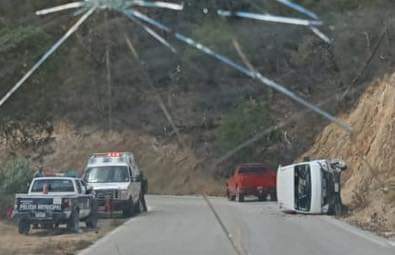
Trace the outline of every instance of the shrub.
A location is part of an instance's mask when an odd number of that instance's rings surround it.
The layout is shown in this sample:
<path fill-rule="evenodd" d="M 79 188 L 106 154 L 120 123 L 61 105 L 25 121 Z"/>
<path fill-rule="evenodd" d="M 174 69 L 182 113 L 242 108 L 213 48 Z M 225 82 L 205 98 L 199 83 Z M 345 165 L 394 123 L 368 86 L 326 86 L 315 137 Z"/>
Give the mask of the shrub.
<path fill-rule="evenodd" d="M 1 169 L 0 172 L 0 194 L 12 195 L 16 193 L 26 192 L 28 184 L 30 183 L 33 177 L 33 172 L 30 165 L 30 161 L 22 157 L 17 157 L 7 161 Z"/>
<path fill-rule="evenodd" d="M 3 168 L 0 168 L 0 218 L 5 218 L 8 208 L 12 207 L 14 199 L 14 194 L 19 193 L 26 192 L 29 184 L 33 177 L 33 172 L 30 165 L 30 161 L 22 157 L 16 157 L 5 162 Z"/>
<path fill-rule="evenodd" d="M 273 125 L 273 120 L 271 116 L 270 108 L 261 100 L 249 99 L 240 103 L 231 111 L 224 116 L 221 124 L 217 131 L 217 146 L 220 153 L 225 153 L 233 149 L 242 143 L 269 128 Z M 238 161 L 249 161 L 257 158 L 262 159 L 261 153 L 266 149 L 262 149 L 272 144 L 280 139 L 277 132 L 269 132 L 269 133 L 260 138 L 255 144 L 244 149 L 237 153 L 234 158 Z M 259 151 L 255 149 L 259 147 Z"/>

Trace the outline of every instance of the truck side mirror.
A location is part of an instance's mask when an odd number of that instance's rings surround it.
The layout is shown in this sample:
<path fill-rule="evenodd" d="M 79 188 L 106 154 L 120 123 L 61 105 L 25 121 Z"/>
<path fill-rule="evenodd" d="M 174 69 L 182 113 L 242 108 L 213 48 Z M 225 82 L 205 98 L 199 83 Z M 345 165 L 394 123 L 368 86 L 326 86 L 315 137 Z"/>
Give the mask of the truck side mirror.
<path fill-rule="evenodd" d="M 137 175 L 137 176 L 132 177 L 132 182 L 141 182 L 142 180 L 142 179 L 141 175 Z"/>

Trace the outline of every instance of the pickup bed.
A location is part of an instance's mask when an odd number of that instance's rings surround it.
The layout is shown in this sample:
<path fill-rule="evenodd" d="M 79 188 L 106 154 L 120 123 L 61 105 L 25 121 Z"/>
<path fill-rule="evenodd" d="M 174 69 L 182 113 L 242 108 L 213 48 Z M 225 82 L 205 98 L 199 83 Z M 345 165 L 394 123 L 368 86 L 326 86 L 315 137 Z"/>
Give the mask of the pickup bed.
<path fill-rule="evenodd" d="M 226 183 L 226 192 L 228 199 L 232 201 L 236 200 L 243 203 L 245 196 L 254 196 L 258 197 L 260 201 L 264 201 L 269 195 L 271 200 L 276 200 L 276 172 L 266 167 L 262 164 L 241 164 L 236 169 L 234 173 Z"/>
<path fill-rule="evenodd" d="M 77 178 L 55 177 L 43 177 L 39 178 L 34 178 L 30 186 L 28 194 L 16 194 L 13 218 L 17 221 L 20 234 L 28 234 L 32 225 L 42 228 L 52 228 L 57 227 L 61 224 L 66 224 L 68 229 L 73 232 L 78 232 L 80 220 L 86 221 L 87 227 L 95 228 L 97 223 L 96 210 L 96 202 L 93 194 L 90 194 L 86 187 L 81 180 Z"/>

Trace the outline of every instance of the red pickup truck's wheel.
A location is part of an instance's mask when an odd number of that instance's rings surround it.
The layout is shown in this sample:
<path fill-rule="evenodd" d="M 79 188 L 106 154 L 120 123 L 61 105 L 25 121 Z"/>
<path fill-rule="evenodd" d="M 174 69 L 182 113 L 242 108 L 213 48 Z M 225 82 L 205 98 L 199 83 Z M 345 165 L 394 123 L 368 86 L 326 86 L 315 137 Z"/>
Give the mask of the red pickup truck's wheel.
<path fill-rule="evenodd" d="M 240 191 L 240 188 L 237 188 L 236 194 L 236 198 L 238 202 L 244 202 L 244 193 L 243 195 Z"/>
<path fill-rule="evenodd" d="M 266 201 L 266 199 L 267 195 L 263 193 L 261 194 L 259 194 L 258 199 L 260 201 Z"/>
<path fill-rule="evenodd" d="M 226 193 L 226 195 L 229 201 L 234 201 L 236 197 L 234 194 L 233 196 L 229 190 L 227 190 Z"/>

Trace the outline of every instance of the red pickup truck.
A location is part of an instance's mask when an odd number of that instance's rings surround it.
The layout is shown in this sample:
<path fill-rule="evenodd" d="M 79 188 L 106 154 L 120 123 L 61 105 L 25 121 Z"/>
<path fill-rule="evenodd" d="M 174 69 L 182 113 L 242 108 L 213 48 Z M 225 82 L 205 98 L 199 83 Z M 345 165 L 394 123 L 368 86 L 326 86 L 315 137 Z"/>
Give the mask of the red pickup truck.
<path fill-rule="evenodd" d="M 236 200 L 240 202 L 244 201 L 245 196 L 254 196 L 258 197 L 260 201 L 265 201 L 269 194 L 271 200 L 276 200 L 276 172 L 268 168 L 262 164 L 254 163 L 256 164 L 242 164 L 238 166 L 234 172 L 233 176 L 226 182 L 226 194 L 229 200 L 233 201 Z"/>

